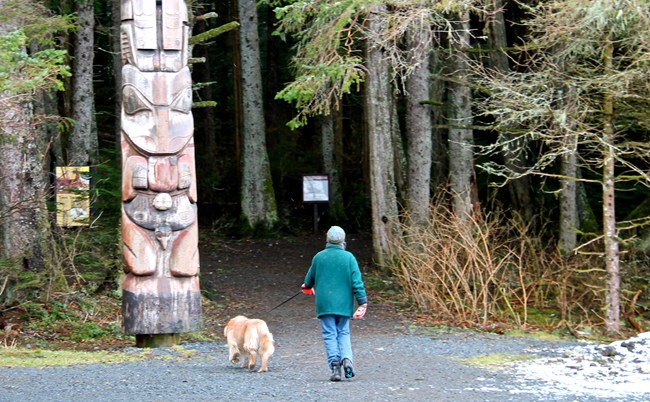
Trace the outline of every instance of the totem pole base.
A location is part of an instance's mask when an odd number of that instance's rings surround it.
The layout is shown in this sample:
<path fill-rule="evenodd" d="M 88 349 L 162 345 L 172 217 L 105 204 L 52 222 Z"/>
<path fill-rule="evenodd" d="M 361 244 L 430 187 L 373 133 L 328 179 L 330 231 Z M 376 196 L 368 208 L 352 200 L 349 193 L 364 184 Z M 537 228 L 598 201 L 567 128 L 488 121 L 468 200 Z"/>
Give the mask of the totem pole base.
<path fill-rule="evenodd" d="M 143 348 L 149 348 L 168 347 L 175 346 L 180 344 L 180 334 L 176 333 L 172 334 L 136 334 L 136 347 Z"/>
<path fill-rule="evenodd" d="M 123 281 L 122 304 L 123 330 L 128 334 L 151 336 L 156 335 L 174 334 L 197 331 L 201 329 L 201 298 L 198 276 L 179 278 L 148 277 L 126 274 Z"/>

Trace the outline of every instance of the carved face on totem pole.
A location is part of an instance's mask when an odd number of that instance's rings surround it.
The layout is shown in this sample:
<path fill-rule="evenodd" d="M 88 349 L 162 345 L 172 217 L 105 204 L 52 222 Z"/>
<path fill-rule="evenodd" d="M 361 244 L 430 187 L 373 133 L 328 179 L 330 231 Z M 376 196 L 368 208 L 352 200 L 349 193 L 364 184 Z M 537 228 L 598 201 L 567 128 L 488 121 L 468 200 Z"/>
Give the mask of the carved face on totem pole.
<path fill-rule="evenodd" d="M 187 7 L 184 0 L 122 0 L 121 9 L 122 84 L 121 141 L 122 173 L 122 234 L 124 270 L 122 313 L 125 332 L 132 334 L 172 334 L 197 330 L 201 320 L 201 303 L 198 274 L 199 270 L 196 179 L 194 155 L 191 74 L 187 66 L 189 29 Z"/>

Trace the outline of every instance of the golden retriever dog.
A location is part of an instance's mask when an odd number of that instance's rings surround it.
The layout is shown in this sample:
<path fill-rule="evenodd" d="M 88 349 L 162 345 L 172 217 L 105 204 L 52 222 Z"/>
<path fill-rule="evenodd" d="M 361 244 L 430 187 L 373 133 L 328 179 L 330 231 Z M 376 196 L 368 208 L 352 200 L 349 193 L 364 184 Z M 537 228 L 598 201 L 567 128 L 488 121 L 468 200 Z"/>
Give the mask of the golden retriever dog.
<path fill-rule="evenodd" d="M 268 372 L 268 361 L 275 349 L 273 335 L 269 330 L 266 322 L 260 319 L 250 319 L 241 315 L 231 319 L 224 329 L 224 336 L 226 337 L 229 348 L 229 361 L 233 363 L 238 363 L 241 355 L 242 363 L 242 367 L 247 367 L 250 371 L 256 367 L 258 353 L 261 359 L 261 366 L 258 372 Z"/>

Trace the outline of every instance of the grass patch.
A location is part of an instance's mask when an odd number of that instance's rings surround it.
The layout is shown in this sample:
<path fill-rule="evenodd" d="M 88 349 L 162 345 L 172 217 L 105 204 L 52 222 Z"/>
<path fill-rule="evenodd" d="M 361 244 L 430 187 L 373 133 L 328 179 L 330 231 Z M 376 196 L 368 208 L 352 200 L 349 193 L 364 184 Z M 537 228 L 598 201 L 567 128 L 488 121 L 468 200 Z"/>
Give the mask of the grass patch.
<path fill-rule="evenodd" d="M 2 348 L 0 351 L 0 366 L 5 367 L 54 367 L 80 365 L 95 364 L 110 364 L 139 361 L 144 359 L 144 355 L 137 355 L 120 353 L 105 351 L 91 352 L 64 350 L 44 350 L 38 349 L 34 350 L 21 348 Z"/>
<path fill-rule="evenodd" d="M 520 362 L 533 359 L 535 357 L 524 354 L 508 354 L 497 353 L 493 354 L 476 356 L 464 359 L 457 359 L 460 361 L 471 366 L 494 369 L 501 368 L 511 363 Z"/>
<path fill-rule="evenodd" d="M 513 330 L 506 331 L 504 335 L 515 337 L 531 339 L 535 339 L 545 341 L 553 342 L 566 341 L 568 336 L 562 334 L 546 332 L 530 331 L 526 331 L 519 329 L 511 329 Z"/>

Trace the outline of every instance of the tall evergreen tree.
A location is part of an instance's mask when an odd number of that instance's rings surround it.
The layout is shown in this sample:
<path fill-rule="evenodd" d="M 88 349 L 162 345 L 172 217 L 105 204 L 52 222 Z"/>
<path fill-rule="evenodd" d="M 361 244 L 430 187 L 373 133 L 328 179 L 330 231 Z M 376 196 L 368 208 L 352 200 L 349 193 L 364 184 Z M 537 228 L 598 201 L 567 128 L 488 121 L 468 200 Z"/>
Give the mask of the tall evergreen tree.
<path fill-rule="evenodd" d="M 456 26 L 455 34 L 458 39 L 453 41 L 452 65 L 454 71 L 450 88 L 449 115 L 448 119 L 450 127 L 448 144 L 449 154 L 449 178 L 453 209 L 457 217 L 462 220 L 467 220 L 473 212 L 476 201 L 476 183 L 474 166 L 473 131 L 471 127 L 473 119 L 471 90 L 467 83 L 469 72 L 464 51 L 470 47 L 469 14 L 464 12 Z"/>
<path fill-rule="evenodd" d="M 95 116 L 95 104 L 93 84 L 94 73 L 93 69 L 94 59 L 94 32 L 95 20 L 93 0 L 79 0 L 74 3 L 77 17 L 77 27 L 74 37 L 74 55 L 72 65 L 73 72 L 72 87 L 72 116 L 74 123 L 67 145 L 67 164 L 73 166 L 82 166 L 96 163 L 98 155 L 98 140 Z"/>
<path fill-rule="evenodd" d="M 31 1 L 0 0 L 0 7 L 0 128 L 0 159 L 2 166 L 0 177 L 0 259 L 6 261 L 1 266 L 10 268 L 7 272 L 0 272 L 3 279 L 8 279 L 8 293 L 13 295 L 15 288 L 32 293 L 25 296 L 30 299 L 46 288 L 50 275 L 58 272 L 53 263 L 51 246 L 53 241 L 46 201 L 50 192 L 47 159 L 48 148 L 53 138 L 43 137 L 50 132 L 36 128 L 46 121 L 47 117 L 34 115 L 34 104 L 37 92 L 53 89 L 62 89 L 60 78 L 70 74 L 65 64 L 65 52 L 54 48 L 53 34 L 69 27 L 65 19 L 50 16 L 41 2 Z M 32 52 L 29 47 L 36 44 L 40 50 Z"/>
<path fill-rule="evenodd" d="M 330 197 L 328 208 L 330 216 L 334 222 L 338 222 L 345 221 L 346 215 L 344 210 L 340 179 L 341 159 L 340 145 L 342 134 L 335 129 L 335 120 L 334 116 L 340 116 L 340 113 L 335 112 L 328 115 L 321 116 L 318 120 L 319 122 L 321 137 L 321 144 L 322 164 L 324 173 L 327 173 L 329 177 Z"/>
<path fill-rule="evenodd" d="M 416 226 L 422 226 L 428 220 L 430 204 L 430 191 L 432 156 L 432 119 L 430 107 L 426 103 L 430 98 L 429 86 L 430 76 L 429 50 L 432 44 L 430 27 L 427 23 L 423 26 L 411 25 L 407 39 L 407 45 L 415 60 L 411 62 L 414 66 L 413 73 L 408 76 L 406 83 L 406 131 L 408 146 L 409 167 L 407 197 L 407 204 L 411 223 Z"/>
<path fill-rule="evenodd" d="M 273 227 L 278 221 L 277 209 L 266 143 L 262 78 L 261 74 L 259 37 L 257 11 L 255 0 L 238 0 L 239 21 L 240 25 L 239 34 L 242 101 L 243 145 L 241 191 L 241 206 L 243 217 L 250 228 L 254 229 L 260 226 L 267 229 Z"/>
<path fill-rule="evenodd" d="M 370 161 L 370 169 L 373 240 L 376 260 L 381 266 L 390 260 L 393 254 L 392 250 L 396 242 L 395 236 L 399 225 L 396 192 L 396 185 L 394 167 L 394 154 L 392 136 L 391 107 L 392 103 L 389 70 L 383 50 L 373 42 L 368 42 L 367 46 L 366 65 L 367 70 L 365 98 L 366 106 L 366 122 L 368 133 Z M 369 35 L 373 37 L 381 37 L 386 28 L 384 20 L 382 16 L 386 14 L 386 6 L 381 4 L 369 7 L 367 23 Z"/>
<path fill-rule="evenodd" d="M 526 149 L 523 143 L 524 137 L 513 133 L 502 133 L 507 138 L 502 141 L 508 145 L 502 152 L 504 163 L 514 172 L 519 172 L 520 176 L 509 181 L 506 185 L 510 195 L 511 207 L 522 215 L 524 219 L 528 220 L 532 219 L 534 210 L 530 176 L 524 174 L 527 166 L 526 157 Z M 490 46 L 489 65 L 494 69 L 506 73 L 510 70 L 509 57 L 507 53 L 508 45 L 504 5 L 503 0 L 491 0 L 490 11 L 491 16 L 488 21 L 488 42 Z"/>

